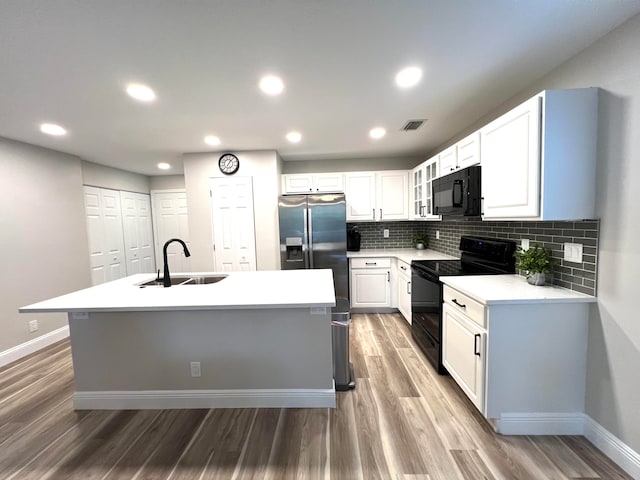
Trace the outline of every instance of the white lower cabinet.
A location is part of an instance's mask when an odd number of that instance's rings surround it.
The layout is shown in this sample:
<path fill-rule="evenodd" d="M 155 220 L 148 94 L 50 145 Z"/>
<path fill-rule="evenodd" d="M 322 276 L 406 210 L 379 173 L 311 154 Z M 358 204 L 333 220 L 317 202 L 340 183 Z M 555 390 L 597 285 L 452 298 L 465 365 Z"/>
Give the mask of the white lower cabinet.
<path fill-rule="evenodd" d="M 410 325 L 411 323 L 411 272 L 410 265 L 398 259 L 397 263 L 398 267 L 397 283 L 397 305 L 398 309 Z"/>
<path fill-rule="evenodd" d="M 352 308 L 366 308 L 391 307 L 391 258 L 355 258 L 350 260 L 350 295 Z"/>
<path fill-rule="evenodd" d="M 486 371 L 484 361 L 486 332 L 472 321 L 465 315 L 456 311 L 446 302 L 443 306 L 443 364 L 451 375 L 469 398 L 480 411 L 484 411 L 484 396 Z"/>
<path fill-rule="evenodd" d="M 497 432 L 504 434 L 580 434 L 576 414 L 584 410 L 589 303 L 547 303 L 543 301 L 507 302 L 494 301 L 486 305 L 445 284 L 443 294 L 443 364 L 460 387 Z"/>

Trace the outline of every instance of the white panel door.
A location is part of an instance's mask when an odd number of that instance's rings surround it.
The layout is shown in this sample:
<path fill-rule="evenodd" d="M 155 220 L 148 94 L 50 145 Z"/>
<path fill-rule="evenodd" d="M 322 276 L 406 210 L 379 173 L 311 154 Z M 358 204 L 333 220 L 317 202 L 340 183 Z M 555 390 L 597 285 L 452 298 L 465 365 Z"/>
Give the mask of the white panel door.
<path fill-rule="evenodd" d="M 128 274 L 132 274 L 141 273 L 141 269 L 139 253 L 140 249 L 136 204 L 136 199 L 133 193 L 129 192 L 120 192 L 121 207 L 124 238 L 126 264 Z"/>
<path fill-rule="evenodd" d="M 387 269 L 352 269 L 351 274 L 351 308 L 378 307 L 391 307 L 390 277 L 390 271 Z"/>
<path fill-rule="evenodd" d="M 119 192 L 95 187 L 84 186 L 84 195 L 85 211 L 89 243 L 91 276 L 93 285 L 125 277 L 126 273 L 122 219 Z"/>
<path fill-rule="evenodd" d="M 109 271 L 108 276 L 110 280 L 126 277 L 126 267 L 122 221 L 120 202 L 120 196 L 118 191 L 106 189 L 101 189 L 101 193 L 103 216 L 103 220 L 105 228 L 105 263 Z"/>
<path fill-rule="evenodd" d="M 388 172 L 378 172 L 376 175 L 376 195 L 377 199 L 376 204 L 378 216 L 378 220 L 409 220 L 409 176 L 407 171 L 390 171 Z"/>
<path fill-rule="evenodd" d="M 540 167 L 541 163 L 540 150 L 541 101 L 539 97 L 534 97 L 481 129 L 482 187 L 484 202 L 483 215 L 488 218 L 538 217 L 540 210 Z"/>
<path fill-rule="evenodd" d="M 88 236 L 92 285 L 97 285 L 108 281 L 107 270 L 105 267 L 105 245 L 103 217 L 101 205 L 101 194 L 100 189 L 95 187 L 84 186 L 84 202 Z"/>
<path fill-rule="evenodd" d="M 345 193 L 347 209 L 346 218 L 347 221 L 358 221 L 375 220 L 379 218 L 376 216 L 375 205 L 376 196 L 375 191 L 375 174 L 371 172 L 361 172 L 359 173 L 349 173 L 345 174 L 346 184 Z"/>
<path fill-rule="evenodd" d="M 256 270 L 255 235 L 252 177 L 222 177 L 220 178 L 212 178 L 210 184 L 211 189 L 212 217 L 215 263 L 217 271 L 251 271 Z"/>
<path fill-rule="evenodd" d="M 163 270 L 163 247 L 166 241 L 173 238 L 178 238 L 182 240 L 189 246 L 189 237 L 186 192 L 181 190 L 164 192 L 160 191 L 151 192 L 153 221 L 153 230 L 155 242 L 155 249 L 156 269 Z M 185 257 L 182 247 L 177 241 L 168 246 L 167 254 L 170 272 L 190 272 L 190 262 L 189 257 Z"/>
<path fill-rule="evenodd" d="M 485 369 L 484 357 L 485 351 L 486 333 L 471 321 L 467 319 L 445 303 L 443 307 L 443 345 L 443 364 L 458 384 L 480 411 L 484 413 Z"/>
<path fill-rule="evenodd" d="M 150 199 L 149 195 L 129 192 L 120 192 L 126 261 L 128 275 L 139 273 L 150 273 L 155 271 L 155 263 L 153 241 L 153 233 L 151 217 Z"/>

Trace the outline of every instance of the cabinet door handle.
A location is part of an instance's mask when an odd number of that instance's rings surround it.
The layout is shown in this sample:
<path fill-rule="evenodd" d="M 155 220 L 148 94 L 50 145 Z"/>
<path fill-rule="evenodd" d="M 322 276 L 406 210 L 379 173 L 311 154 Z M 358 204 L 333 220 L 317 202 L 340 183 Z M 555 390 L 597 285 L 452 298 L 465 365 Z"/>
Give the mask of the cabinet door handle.
<path fill-rule="evenodd" d="M 481 335 L 479 334 L 475 334 L 474 337 L 474 353 L 476 356 L 480 356 L 479 345 L 478 339 L 479 341 L 481 337 Z"/>
<path fill-rule="evenodd" d="M 380 220 L 382 220 L 383 214 L 382 213 L 382 209 L 380 209 Z"/>
<path fill-rule="evenodd" d="M 375 209 L 376 208 L 372 209 L 373 213 L 373 220 L 375 220 Z"/>
<path fill-rule="evenodd" d="M 400 266 L 401 269 L 406 271 L 406 267 L 402 266 Z"/>
<path fill-rule="evenodd" d="M 407 282 L 407 294 L 411 295 L 409 294 L 411 294 L 410 285 L 411 287 L 411 282 Z"/>
<path fill-rule="evenodd" d="M 365 265 L 369 266 L 373 266 L 377 265 L 377 262 L 365 262 Z"/>
<path fill-rule="evenodd" d="M 459 303 L 457 300 L 458 299 L 452 299 L 452 302 L 458 306 L 464 309 L 466 309 L 466 305 L 464 304 Z"/>
<path fill-rule="evenodd" d="M 387 271 L 387 281 L 390 282 L 390 273 L 391 272 Z"/>

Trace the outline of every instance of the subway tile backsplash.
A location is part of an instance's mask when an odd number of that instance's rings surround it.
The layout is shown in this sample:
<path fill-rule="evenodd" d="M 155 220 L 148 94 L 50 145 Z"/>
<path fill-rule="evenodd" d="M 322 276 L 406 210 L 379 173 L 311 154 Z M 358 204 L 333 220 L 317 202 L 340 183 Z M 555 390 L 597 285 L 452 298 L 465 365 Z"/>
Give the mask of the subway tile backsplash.
<path fill-rule="evenodd" d="M 530 246 L 539 245 L 551 250 L 553 257 L 558 261 L 553 273 L 553 284 L 591 295 L 596 295 L 599 225 L 599 220 L 583 220 L 562 222 L 554 221 L 500 221 L 456 221 L 424 222 L 414 221 L 349 223 L 348 227 L 357 226 L 361 234 L 361 248 L 412 248 L 411 240 L 414 233 L 426 234 L 428 238 L 428 248 L 451 255 L 460 256 L 459 241 L 462 235 L 472 235 L 486 237 L 512 239 L 519 245 L 522 239 L 530 239 Z M 563 257 L 563 245 L 566 242 L 583 244 L 583 263 L 564 262 Z M 389 238 L 383 238 L 383 229 L 389 229 Z M 436 240 L 436 231 L 440 232 L 440 238 Z"/>

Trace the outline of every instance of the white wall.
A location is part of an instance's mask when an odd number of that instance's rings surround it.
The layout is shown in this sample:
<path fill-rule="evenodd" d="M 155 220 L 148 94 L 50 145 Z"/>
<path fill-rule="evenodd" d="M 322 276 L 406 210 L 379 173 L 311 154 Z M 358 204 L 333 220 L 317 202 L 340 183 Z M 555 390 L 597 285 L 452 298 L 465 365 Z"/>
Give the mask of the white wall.
<path fill-rule="evenodd" d="M 469 128 L 464 132 L 472 131 L 542 90 L 556 88 L 600 87 L 596 216 L 601 219 L 597 284 L 598 288 L 598 302 L 590 310 L 587 364 L 586 413 L 593 419 L 636 451 L 640 453 L 640 382 L 638 372 L 640 365 L 640 327 L 638 300 L 640 289 L 640 249 L 637 242 L 640 237 L 640 187 L 640 63 L 640 14 L 601 39 L 541 79 Z M 438 150 L 453 142 L 454 138 Z"/>
<path fill-rule="evenodd" d="M 185 189 L 185 181 L 183 175 L 167 175 L 165 176 L 153 176 L 149 178 L 149 184 L 150 190 Z"/>
<path fill-rule="evenodd" d="M 240 168 L 236 175 L 253 177 L 254 207 L 256 243 L 257 270 L 276 270 L 280 269 L 279 247 L 278 207 L 280 160 L 276 151 L 249 151 L 247 152 L 234 152 L 240 161 Z M 213 271 L 214 267 L 211 203 L 209 193 L 209 177 L 224 177 L 218 167 L 218 160 L 223 152 L 209 153 L 187 154 L 183 156 L 188 209 L 191 261 L 192 271 Z"/>
<path fill-rule="evenodd" d="M 101 165 L 86 161 L 82 161 L 82 183 L 86 185 L 104 188 L 149 194 L 150 190 L 149 181 L 149 177 L 139 174 Z"/>
<path fill-rule="evenodd" d="M 344 172 L 370 171 L 383 170 L 396 170 L 411 169 L 429 157 L 409 157 L 387 158 L 361 159 L 314 160 L 306 161 L 283 161 L 283 173 L 287 174 L 302 173 Z"/>
<path fill-rule="evenodd" d="M 0 138 L 0 246 L 0 353 L 67 324 L 66 314 L 18 314 L 18 308 L 22 306 L 90 286 L 89 255 L 83 203 L 81 162 L 79 158 L 35 146 Z M 28 321 L 32 319 L 39 319 L 40 330 L 29 334 Z"/>

